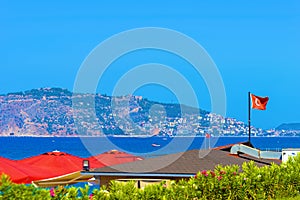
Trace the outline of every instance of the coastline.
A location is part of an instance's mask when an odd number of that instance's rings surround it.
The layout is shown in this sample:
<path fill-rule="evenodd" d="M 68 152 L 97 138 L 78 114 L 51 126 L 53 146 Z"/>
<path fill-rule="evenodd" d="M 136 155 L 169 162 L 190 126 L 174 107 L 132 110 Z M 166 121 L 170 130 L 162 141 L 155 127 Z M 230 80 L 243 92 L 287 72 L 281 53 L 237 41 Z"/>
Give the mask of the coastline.
<path fill-rule="evenodd" d="M 48 135 L 0 135 L 0 137 L 10 137 L 14 138 L 18 137 L 23 138 L 21 137 L 26 137 L 31 138 L 29 137 L 36 138 L 81 138 L 79 137 L 88 138 L 134 138 L 150 138 L 154 137 L 161 138 L 188 138 L 192 137 L 201 138 L 206 138 L 205 136 L 201 136 L 197 135 L 193 136 L 180 135 L 174 136 L 169 136 L 149 135 L 137 135 L 133 136 L 123 135 L 110 135 L 104 136 L 106 135 L 97 136 L 81 135 L 73 136 L 75 135 L 69 136 L 62 136 L 54 135 L 56 136 Z M 286 138 L 290 137 L 292 138 L 296 137 L 300 137 L 300 135 L 298 136 L 299 135 L 290 136 L 292 135 L 285 136 L 271 135 L 267 135 L 265 136 L 251 136 L 251 138 L 266 138 L 270 137 L 274 138 L 278 137 L 279 138 L 281 137 Z M 227 138 L 225 137 L 236 138 L 242 137 L 248 138 L 248 135 L 236 135 L 232 136 L 228 135 L 222 135 L 218 136 L 211 136 L 211 138 L 218 138 L 222 137 Z"/>

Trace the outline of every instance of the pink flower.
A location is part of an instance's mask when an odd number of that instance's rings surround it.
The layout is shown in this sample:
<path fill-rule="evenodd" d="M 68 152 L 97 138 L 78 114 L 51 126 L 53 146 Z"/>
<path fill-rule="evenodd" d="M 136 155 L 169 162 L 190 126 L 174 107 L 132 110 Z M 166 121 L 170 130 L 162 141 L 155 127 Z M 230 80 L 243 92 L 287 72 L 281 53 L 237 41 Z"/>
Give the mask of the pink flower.
<path fill-rule="evenodd" d="M 89 196 L 89 199 L 92 200 L 94 195 L 92 192 Z"/>
<path fill-rule="evenodd" d="M 218 176 L 217 180 L 218 178 L 218 181 L 222 180 L 222 176 Z"/>
<path fill-rule="evenodd" d="M 235 172 L 233 172 L 234 177 L 236 175 L 238 174 Z"/>
<path fill-rule="evenodd" d="M 55 196 L 55 192 L 54 188 L 51 188 L 49 192 L 50 192 L 50 196 L 53 197 Z"/>

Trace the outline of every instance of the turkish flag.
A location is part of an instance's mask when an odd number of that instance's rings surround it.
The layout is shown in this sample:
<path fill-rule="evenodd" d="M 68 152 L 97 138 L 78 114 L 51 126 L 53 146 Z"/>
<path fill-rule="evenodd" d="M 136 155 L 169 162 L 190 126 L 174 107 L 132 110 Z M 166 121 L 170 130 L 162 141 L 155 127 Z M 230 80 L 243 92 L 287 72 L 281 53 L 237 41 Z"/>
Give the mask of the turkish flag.
<path fill-rule="evenodd" d="M 262 97 L 256 96 L 252 94 L 251 93 L 252 103 L 252 108 L 255 109 L 262 110 L 266 110 L 266 106 L 268 102 L 269 98 L 270 97 Z"/>

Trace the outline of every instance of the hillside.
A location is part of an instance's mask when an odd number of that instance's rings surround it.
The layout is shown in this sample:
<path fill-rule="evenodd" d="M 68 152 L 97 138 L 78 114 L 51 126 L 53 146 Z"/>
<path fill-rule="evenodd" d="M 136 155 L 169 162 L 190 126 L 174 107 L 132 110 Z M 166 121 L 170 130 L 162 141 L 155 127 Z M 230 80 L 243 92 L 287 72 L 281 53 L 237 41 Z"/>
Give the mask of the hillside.
<path fill-rule="evenodd" d="M 284 123 L 280 125 L 275 129 L 278 130 L 299 130 L 300 132 L 300 123 Z"/>
<path fill-rule="evenodd" d="M 247 135 L 248 131 L 247 125 L 233 118 L 227 118 L 199 109 L 177 104 L 168 104 L 151 101 L 139 96 L 131 96 L 111 97 L 106 95 L 96 94 L 72 94 L 69 90 L 58 88 L 41 88 L 23 92 L 11 93 L 4 95 L 0 95 L 0 135 L 44 136 L 72 136 L 87 135 L 91 136 L 112 135 L 151 135 L 155 134 L 166 135 L 199 135 L 203 136 L 207 133 L 215 135 L 227 135 L 232 136 L 243 135 Z M 265 131 L 261 129 L 252 128 L 252 133 L 259 136 L 276 134 L 281 135 L 281 131 Z M 78 103 L 72 107 L 72 102 Z M 92 115 L 95 110 L 95 116 Z M 183 108 L 184 113 L 181 113 Z"/>

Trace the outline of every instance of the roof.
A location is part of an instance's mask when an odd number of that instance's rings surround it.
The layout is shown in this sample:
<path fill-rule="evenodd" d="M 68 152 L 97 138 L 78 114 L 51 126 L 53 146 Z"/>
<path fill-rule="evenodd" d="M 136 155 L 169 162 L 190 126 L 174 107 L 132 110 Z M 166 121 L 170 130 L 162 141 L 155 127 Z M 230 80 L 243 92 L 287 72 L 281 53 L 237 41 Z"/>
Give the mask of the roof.
<path fill-rule="evenodd" d="M 300 151 L 300 148 L 285 148 L 283 149 L 281 150 L 283 151 Z"/>
<path fill-rule="evenodd" d="M 172 154 L 143 160 L 119 165 L 94 169 L 88 172 L 82 172 L 82 174 L 86 174 L 106 176 L 111 176 L 112 174 L 121 176 L 143 174 L 149 176 L 173 174 L 182 175 L 186 174 L 190 176 L 191 174 L 195 174 L 200 171 L 205 170 L 213 170 L 216 165 L 233 165 L 233 164 L 241 166 L 244 162 L 248 162 L 252 160 L 259 166 L 270 165 L 274 160 L 258 159 L 243 154 L 239 156 L 235 155 L 231 155 L 225 147 L 225 150 L 219 149 L 205 150 L 192 150 L 180 153 Z"/>

